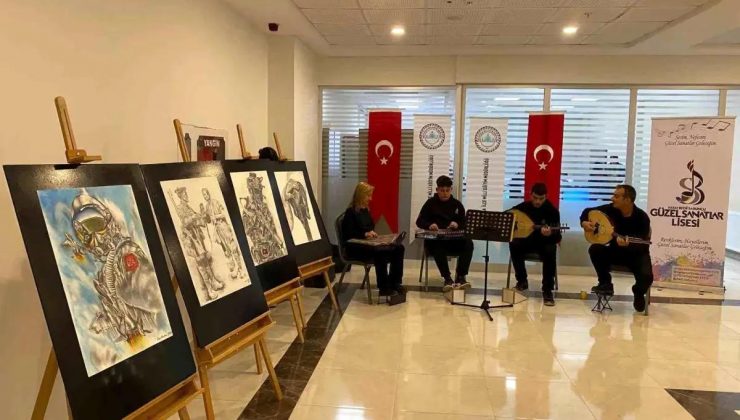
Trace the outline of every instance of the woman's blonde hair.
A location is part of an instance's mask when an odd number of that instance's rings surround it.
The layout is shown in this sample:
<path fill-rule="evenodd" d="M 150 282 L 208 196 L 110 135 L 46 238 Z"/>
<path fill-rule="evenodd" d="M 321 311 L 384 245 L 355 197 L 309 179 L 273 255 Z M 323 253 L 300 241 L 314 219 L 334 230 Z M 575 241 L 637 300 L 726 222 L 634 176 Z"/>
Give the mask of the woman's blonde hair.
<path fill-rule="evenodd" d="M 364 204 L 367 197 L 371 196 L 373 192 L 375 187 L 365 182 L 361 182 L 357 184 L 349 207 L 356 208 Z"/>

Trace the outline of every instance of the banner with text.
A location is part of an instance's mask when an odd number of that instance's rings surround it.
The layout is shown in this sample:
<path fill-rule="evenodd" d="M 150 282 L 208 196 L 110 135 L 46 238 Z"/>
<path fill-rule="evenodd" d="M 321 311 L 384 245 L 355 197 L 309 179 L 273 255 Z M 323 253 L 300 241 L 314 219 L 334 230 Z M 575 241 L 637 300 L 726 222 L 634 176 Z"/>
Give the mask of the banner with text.
<path fill-rule="evenodd" d="M 648 213 L 651 219 L 652 233 L 651 253 L 653 266 L 654 280 L 664 285 L 711 287 L 722 287 L 732 158 L 735 117 L 683 117 L 679 118 L 653 118 L 652 124 L 648 197 Z"/>
<path fill-rule="evenodd" d="M 410 219 L 410 232 L 417 228 L 415 223 L 420 210 L 427 199 L 434 195 L 436 187 L 436 179 L 442 175 L 450 175 L 452 152 L 450 140 L 451 130 L 451 115 L 428 115 L 414 114 L 414 123 L 413 163 L 412 168 Z M 410 234 L 410 242 L 414 236 Z"/>
<path fill-rule="evenodd" d="M 466 189 L 463 202 L 466 209 L 497 211 L 503 210 L 503 201 L 505 173 L 506 149 L 508 126 L 508 119 L 494 118 L 483 118 L 471 117 L 469 121 L 469 142 L 465 159 L 467 171 L 466 178 Z"/>

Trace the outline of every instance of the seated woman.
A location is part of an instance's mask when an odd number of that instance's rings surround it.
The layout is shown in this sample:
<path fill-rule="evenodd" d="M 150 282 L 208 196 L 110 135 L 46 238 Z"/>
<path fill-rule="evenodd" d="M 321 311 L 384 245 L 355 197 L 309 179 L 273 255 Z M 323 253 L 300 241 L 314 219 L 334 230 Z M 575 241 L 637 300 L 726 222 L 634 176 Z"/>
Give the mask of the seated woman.
<path fill-rule="evenodd" d="M 344 243 L 348 258 L 364 261 L 370 261 L 374 263 L 380 296 L 390 296 L 407 292 L 402 285 L 403 269 L 403 264 L 405 249 L 403 245 L 396 244 L 379 247 L 374 247 L 351 243 Z M 345 241 L 352 239 L 370 239 L 378 236 L 374 230 L 375 226 L 368 209 L 368 205 L 372 198 L 374 187 L 364 182 L 360 182 L 356 187 L 350 205 L 345 212 L 342 224 L 342 235 Z M 390 262 L 390 274 L 387 266 Z"/>

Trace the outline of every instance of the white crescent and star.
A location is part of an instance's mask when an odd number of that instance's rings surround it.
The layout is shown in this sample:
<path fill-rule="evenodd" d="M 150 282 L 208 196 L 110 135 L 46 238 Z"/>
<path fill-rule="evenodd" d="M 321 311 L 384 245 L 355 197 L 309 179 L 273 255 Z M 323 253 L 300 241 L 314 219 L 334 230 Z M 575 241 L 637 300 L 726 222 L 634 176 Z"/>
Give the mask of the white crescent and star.
<path fill-rule="evenodd" d="M 381 165 L 388 165 L 388 159 L 392 156 L 394 152 L 394 148 L 392 144 L 389 140 L 380 140 L 375 146 L 375 154 L 380 160 Z M 385 146 L 389 148 L 390 153 L 386 156 L 381 157 L 379 153 L 380 149 Z"/>
<path fill-rule="evenodd" d="M 544 171 L 547 167 L 547 164 L 553 160 L 554 156 L 554 151 L 550 145 L 543 144 L 536 147 L 533 152 L 533 157 L 535 162 L 539 164 L 539 169 Z M 537 160 L 537 156 L 539 152 L 545 150 L 549 155 L 549 160 L 541 162 Z"/>

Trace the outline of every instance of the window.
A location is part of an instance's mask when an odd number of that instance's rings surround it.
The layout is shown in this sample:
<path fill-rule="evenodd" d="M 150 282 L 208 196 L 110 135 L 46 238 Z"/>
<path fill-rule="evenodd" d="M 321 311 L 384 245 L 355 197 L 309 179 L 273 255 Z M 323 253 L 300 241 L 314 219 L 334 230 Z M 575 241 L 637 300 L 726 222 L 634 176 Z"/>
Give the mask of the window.
<path fill-rule="evenodd" d="M 506 147 L 506 162 L 504 186 L 504 207 L 508 208 L 516 204 L 523 198 L 524 176 L 524 155 L 525 157 L 529 113 L 543 111 L 544 89 L 532 88 L 467 88 L 466 93 L 466 108 L 464 138 L 465 151 L 469 146 L 469 117 L 508 118 L 508 131 Z M 463 164 L 463 197 L 465 193 L 465 180 L 467 176 L 467 167 Z"/>
<path fill-rule="evenodd" d="M 692 90 L 664 89 L 639 89 L 637 99 L 637 114 L 635 136 L 634 164 L 632 182 L 638 193 L 637 203 L 639 207 L 645 207 L 647 202 L 650 154 L 651 130 L 652 117 L 703 116 L 714 116 L 718 115 L 719 95 L 719 90 Z"/>

